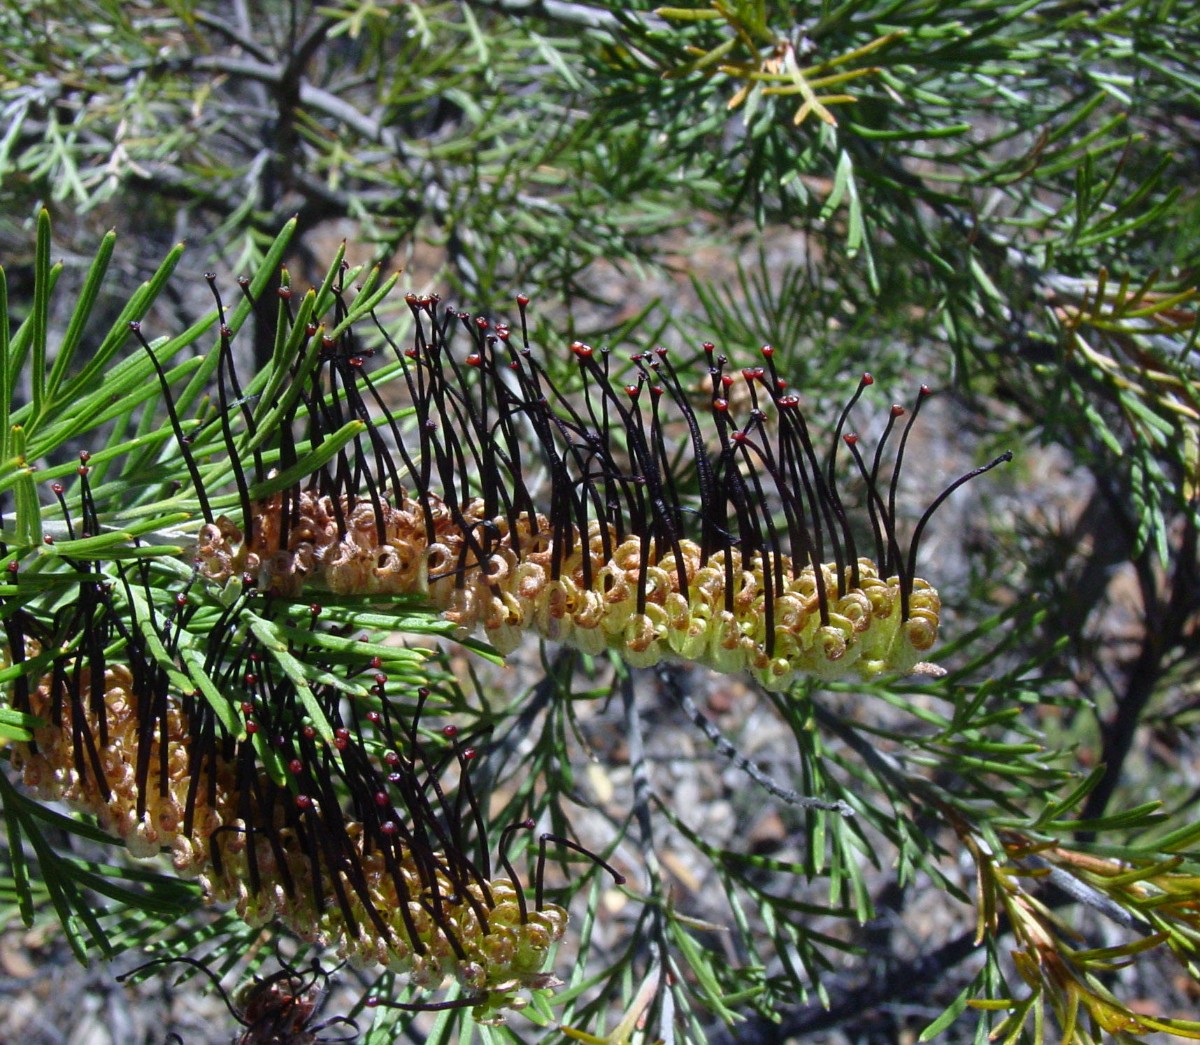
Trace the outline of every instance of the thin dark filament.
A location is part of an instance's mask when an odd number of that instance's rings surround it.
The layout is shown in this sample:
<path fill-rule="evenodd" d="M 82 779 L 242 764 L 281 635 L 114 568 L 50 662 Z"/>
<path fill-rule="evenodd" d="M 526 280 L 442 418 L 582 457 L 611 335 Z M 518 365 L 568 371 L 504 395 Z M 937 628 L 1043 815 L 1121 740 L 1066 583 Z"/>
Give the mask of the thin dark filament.
<path fill-rule="evenodd" d="M 868 504 L 870 517 L 876 542 L 880 575 L 886 578 L 893 570 L 891 560 L 892 554 L 899 555 L 899 549 L 895 545 L 890 531 L 887 536 L 887 543 L 885 547 L 881 525 L 887 526 L 889 517 L 878 491 L 878 478 L 884 449 L 894 430 L 896 421 L 905 413 L 903 407 L 894 405 L 891 409 L 886 427 L 877 444 L 869 476 L 865 476 L 869 497 Z M 894 517 L 892 519 L 890 529 L 894 529 Z"/>
<path fill-rule="evenodd" d="M 902 433 L 891 475 L 889 487 L 887 517 L 896 520 L 896 500 L 899 478 L 908 439 L 924 402 L 932 394 L 927 386 L 921 385 L 916 402 Z M 910 585 L 906 588 L 902 578 L 901 585 L 902 603 L 907 617 L 907 596 L 911 590 Z M 897 561 L 895 565 L 899 567 L 900 554 L 897 548 Z M 910 541 L 910 551 L 912 546 Z"/>
<path fill-rule="evenodd" d="M 539 911 L 543 909 L 544 881 L 544 871 L 546 856 L 546 843 L 551 841 L 579 853 L 608 872 L 617 886 L 625 884 L 626 878 L 604 859 L 583 846 L 564 837 L 544 832 L 539 838 L 539 854 L 535 881 L 536 891 L 536 907 Z"/>
<path fill-rule="evenodd" d="M 876 521 L 878 513 L 886 532 L 888 552 L 887 558 L 881 556 L 879 567 L 881 579 L 886 580 L 894 570 L 898 575 L 898 581 L 900 586 L 902 619 L 907 619 L 907 592 L 911 590 L 911 574 L 905 573 L 899 549 L 895 520 L 886 510 L 873 475 L 868 473 L 865 463 L 857 444 L 850 436 L 846 436 L 847 442 L 860 473 L 867 487 L 868 501 L 872 522 L 878 525 Z"/>
<path fill-rule="evenodd" d="M 927 524 L 944 501 L 962 485 L 1004 463 L 1010 462 L 1013 456 L 1012 451 L 1007 451 L 985 465 L 972 470 L 961 476 L 948 486 L 933 502 L 926 510 L 918 522 L 910 542 L 908 561 L 908 574 L 911 589 L 911 578 L 915 576 L 916 560 L 920 539 Z M 903 617 L 907 618 L 907 605 L 902 606 Z"/>
<path fill-rule="evenodd" d="M 534 820 L 527 819 L 507 825 L 502 831 L 498 847 L 498 859 L 505 870 L 517 894 L 521 924 L 528 924 L 528 912 L 524 890 L 516 873 L 507 855 L 508 842 L 512 834 L 519 830 L 533 830 Z M 541 911 L 540 866 L 539 862 L 537 905 L 536 909 Z"/>
<path fill-rule="evenodd" d="M 141 333 L 140 324 L 131 323 L 130 327 L 149 356 L 158 377 L 165 405 L 183 457 L 194 487 L 206 523 L 212 523 L 214 519 L 203 485 L 200 473 L 179 420 L 164 370 L 147 342 Z"/>

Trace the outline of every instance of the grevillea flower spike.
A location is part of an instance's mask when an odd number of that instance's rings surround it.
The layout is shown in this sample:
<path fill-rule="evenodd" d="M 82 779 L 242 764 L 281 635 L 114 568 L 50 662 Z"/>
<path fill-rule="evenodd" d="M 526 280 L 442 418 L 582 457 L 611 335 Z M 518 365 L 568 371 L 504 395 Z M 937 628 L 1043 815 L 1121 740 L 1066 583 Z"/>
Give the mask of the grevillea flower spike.
<path fill-rule="evenodd" d="M 702 346 L 710 391 L 698 410 L 665 349 L 634 354 L 621 384 L 612 379 L 612 355 L 578 342 L 570 346 L 582 391 L 575 397 L 563 393 L 528 345 L 525 297 L 517 297 L 521 331 L 444 307 L 436 297 L 408 296 L 416 333 L 405 348 L 376 326 L 402 367 L 413 420 L 402 426 L 371 382 L 359 333 L 336 317 L 336 337 L 311 324 L 306 334 L 321 343 L 313 370 L 297 374 L 296 421 L 303 409 L 314 446 L 356 418 L 368 429 L 328 464 L 275 494 L 243 506 L 241 526 L 223 515 L 201 529 L 198 546 L 199 569 L 214 582 L 248 574 L 261 589 L 289 597 L 320 590 L 387 598 L 419 593 L 467 635 L 478 628 L 500 652 L 510 652 L 528 630 L 594 654 L 612 648 L 633 666 L 649 666 L 672 657 L 730 673 L 747 672 L 768 689 L 785 690 L 799 676 L 862 677 L 912 672 L 937 639 L 940 604 L 936 589 L 916 573 L 919 540 L 933 512 L 958 486 L 1011 457 L 1008 453 L 955 481 L 934 500 L 905 545 L 897 529 L 896 490 L 909 435 L 929 390 L 922 391 L 900 432 L 889 475 L 883 469 L 884 452 L 906 411 L 897 405 L 869 462 L 846 424 L 872 376 L 864 374 L 823 450 L 810 431 L 799 400 L 777 369 L 773 348 L 763 347 L 761 364 L 734 373 L 712 344 Z M 866 492 L 867 555 L 839 489 L 837 448 L 846 445 Z M 740 381 L 751 405 L 736 417 L 731 392 Z M 454 332 L 468 344 L 455 351 Z M 683 476 L 675 463 L 690 459 Z"/>

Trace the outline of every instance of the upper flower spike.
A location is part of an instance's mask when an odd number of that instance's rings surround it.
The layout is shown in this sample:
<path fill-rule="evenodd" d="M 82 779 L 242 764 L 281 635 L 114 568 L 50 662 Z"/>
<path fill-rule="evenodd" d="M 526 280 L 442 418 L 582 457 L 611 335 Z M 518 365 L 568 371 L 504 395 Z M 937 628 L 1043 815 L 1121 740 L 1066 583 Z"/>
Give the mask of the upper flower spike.
<path fill-rule="evenodd" d="M 910 672 L 936 642 L 940 604 L 935 588 L 915 573 L 919 538 L 931 514 L 961 483 L 1011 457 L 1008 453 L 954 482 L 934 501 L 905 546 L 897 529 L 896 488 L 908 438 L 928 389 L 922 391 L 901 433 L 889 475 L 882 454 L 904 409 L 895 406 L 869 465 L 854 434 L 844 434 L 852 409 L 874 379 L 864 374 L 828 438 L 815 437 L 769 346 L 760 364 L 735 372 L 712 344 L 703 345 L 708 391 L 700 409 L 663 348 L 636 354 L 620 380 L 613 379 L 611 354 L 576 341 L 570 347 L 583 392 L 568 396 L 528 346 L 525 298 L 517 298 L 522 331 L 444 307 L 436 297 L 408 296 L 416 333 L 403 349 L 377 324 L 399 361 L 415 421 L 402 427 L 371 383 L 353 328 L 325 340 L 311 373 L 297 374 L 314 444 L 351 419 L 372 419 L 367 431 L 317 473 L 245 511 L 241 528 L 222 516 L 202 529 L 197 553 L 202 571 L 217 581 L 249 571 L 263 588 L 294 597 L 307 587 L 384 596 L 421 593 L 467 633 L 479 626 L 500 651 L 510 651 L 527 629 L 592 653 L 614 648 L 636 667 L 680 657 L 726 672 L 747 672 L 769 689 L 784 689 L 804 673 L 827 678 Z M 867 520 L 856 528 L 839 488 L 838 447 L 846 443 L 866 491 Z M 855 540 L 868 525 L 874 559 Z"/>

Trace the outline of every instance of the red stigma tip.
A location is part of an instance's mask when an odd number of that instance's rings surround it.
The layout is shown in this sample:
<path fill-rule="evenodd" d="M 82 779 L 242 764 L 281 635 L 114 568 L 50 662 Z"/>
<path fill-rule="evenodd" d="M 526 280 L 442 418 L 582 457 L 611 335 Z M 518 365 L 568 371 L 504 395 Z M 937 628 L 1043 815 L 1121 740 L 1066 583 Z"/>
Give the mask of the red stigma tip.
<path fill-rule="evenodd" d="M 868 386 L 873 385 L 874 381 L 873 375 L 866 371 L 862 376 L 861 383 L 864 386 Z"/>
<path fill-rule="evenodd" d="M 454 725 L 447 725 L 442 731 L 444 737 L 448 739 L 452 739 L 456 737 L 458 733 L 458 728 Z"/>
<path fill-rule="evenodd" d="M 519 293 L 516 297 L 517 304 L 522 308 L 526 307 L 530 303 L 530 298 L 523 293 Z"/>
<path fill-rule="evenodd" d="M 295 801 L 297 809 L 303 812 L 311 809 L 313 804 L 312 800 L 310 796 L 301 794 L 296 796 Z"/>
<path fill-rule="evenodd" d="M 773 356 L 775 350 L 770 344 L 762 346 L 761 353 L 764 357 L 769 358 Z"/>

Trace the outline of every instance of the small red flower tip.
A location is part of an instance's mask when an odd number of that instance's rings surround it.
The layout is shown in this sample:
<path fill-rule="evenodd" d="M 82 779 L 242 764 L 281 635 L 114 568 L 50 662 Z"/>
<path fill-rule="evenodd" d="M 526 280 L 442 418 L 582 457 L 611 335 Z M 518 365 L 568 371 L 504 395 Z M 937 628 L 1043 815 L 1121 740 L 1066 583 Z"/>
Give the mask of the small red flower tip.
<path fill-rule="evenodd" d="M 54 537 L 49 534 L 44 534 L 43 540 L 46 545 L 54 545 Z"/>
<path fill-rule="evenodd" d="M 187 595 L 184 593 L 178 593 L 175 598 L 176 605 L 182 607 L 187 605 L 188 601 Z"/>
<path fill-rule="evenodd" d="M 727 412 L 728 408 L 728 403 L 726 399 L 718 398 L 713 400 L 712 406 L 713 410 L 722 413 Z"/>
<path fill-rule="evenodd" d="M 466 365 L 473 367 L 479 367 L 482 363 L 482 356 L 478 353 L 472 353 L 467 355 L 464 361 Z"/>
<path fill-rule="evenodd" d="M 283 300 L 290 300 L 292 293 L 291 289 L 288 287 L 279 287 L 277 290 L 277 296 Z"/>
<path fill-rule="evenodd" d="M 398 827 L 394 821 L 389 820 L 384 822 L 380 825 L 380 829 L 383 834 L 387 836 L 391 836 L 397 833 Z"/>
<path fill-rule="evenodd" d="M 892 418 L 898 418 L 904 415 L 906 411 L 904 407 L 898 404 L 893 404 L 890 411 Z"/>
<path fill-rule="evenodd" d="M 79 452 L 79 459 L 82 464 L 87 464 L 90 460 L 91 455 L 90 451 L 85 450 Z"/>
<path fill-rule="evenodd" d="M 252 714 L 254 709 L 253 703 L 249 701 L 243 701 L 240 706 L 243 714 L 248 715 Z"/>
<path fill-rule="evenodd" d="M 626 385 L 625 390 L 626 394 L 632 399 L 636 399 L 640 392 L 640 385 Z"/>
<path fill-rule="evenodd" d="M 310 605 L 309 609 L 311 615 L 315 618 L 320 616 L 322 612 L 322 607 L 318 604 L 315 603 Z"/>
<path fill-rule="evenodd" d="M 378 725 L 382 720 L 382 714 L 376 711 L 367 712 L 366 719 L 374 725 Z"/>
<path fill-rule="evenodd" d="M 458 727 L 454 725 L 447 725 L 442 729 L 443 736 L 448 739 L 454 739 L 458 734 Z"/>
<path fill-rule="evenodd" d="M 19 565 L 16 561 L 12 561 L 7 565 L 7 569 L 9 573 L 14 575 L 18 573 L 19 569 Z"/>
<path fill-rule="evenodd" d="M 245 730 L 248 735 L 255 735 L 258 731 L 258 727 L 257 723 L 249 719 L 247 719 L 245 723 Z"/>
<path fill-rule="evenodd" d="M 247 672 L 244 677 L 244 684 L 249 687 L 256 685 L 258 681 L 258 676 L 252 672 Z"/>
<path fill-rule="evenodd" d="M 313 804 L 312 797 L 302 794 L 296 796 L 295 801 L 297 809 L 303 812 L 311 809 Z"/>
<path fill-rule="evenodd" d="M 523 293 L 516 294 L 516 303 L 522 308 L 527 307 L 531 299 Z"/>
<path fill-rule="evenodd" d="M 389 796 L 386 792 L 381 790 L 374 793 L 374 800 L 376 805 L 382 808 L 388 806 L 390 802 Z"/>
<path fill-rule="evenodd" d="M 400 755 L 395 751 L 387 751 L 384 756 L 384 762 L 390 766 L 394 766 L 399 764 L 401 760 Z"/>
<path fill-rule="evenodd" d="M 297 775 L 303 772 L 304 767 L 302 761 L 298 759 L 292 759 L 288 764 L 288 769 L 293 775 Z"/>
<path fill-rule="evenodd" d="M 309 740 L 315 739 L 317 732 L 314 726 L 310 725 L 303 726 L 302 732 L 305 738 Z"/>
<path fill-rule="evenodd" d="M 64 493 L 64 486 L 60 483 L 56 482 L 51 485 L 52 492 L 57 495 Z"/>
<path fill-rule="evenodd" d="M 715 351 L 715 347 L 714 343 L 706 341 L 702 343 L 702 348 L 705 353 L 711 355 Z"/>
<path fill-rule="evenodd" d="M 843 437 L 845 443 L 849 446 L 853 446 L 857 445 L 859 438 L 856 433 L 846 433 Z"/>
<path fill-rule="evenodd" d="M 927 397 L 933 394 L 932 389 L 928 386 L 924 384 L 920 386 L 919 393 L 922 397 Z"/>
<path fill-rule="evenodd" d="M 873 385 L 874 381 L 873 375 L 868 372 L 864 372 L 861 379 L 861 384 L 864 386 L 868 386 Z"/>
<path fill-rule="evenodd" d="M 474 760 L 477 756 L 477 752 L 475 748 L 468 747 L 462 751 L 462 759 L 469 761 Z"/>
<path fill-rule="evenodd" d="M 761 353 L 764 357 L 769 358 L 773 356 L 775 350 L 770 344 L 762 346 Z"/>

